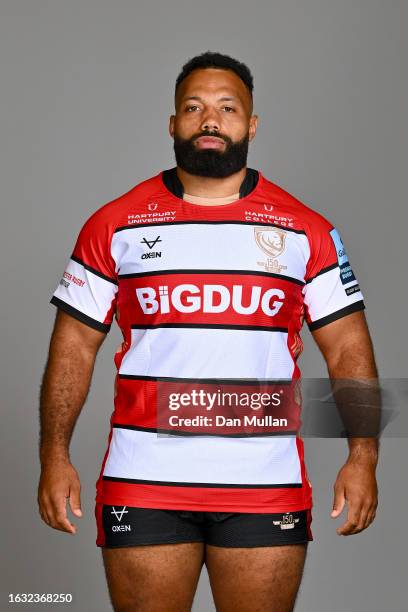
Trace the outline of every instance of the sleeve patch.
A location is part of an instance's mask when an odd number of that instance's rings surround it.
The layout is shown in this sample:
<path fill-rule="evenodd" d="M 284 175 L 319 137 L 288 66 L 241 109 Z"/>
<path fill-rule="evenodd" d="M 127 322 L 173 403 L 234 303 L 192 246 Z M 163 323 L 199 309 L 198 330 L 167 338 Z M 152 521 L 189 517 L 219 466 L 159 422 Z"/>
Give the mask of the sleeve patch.
<path fill-rule="evenodd" d="M 350 264 L 344 245 L 338 232 L 336 228 L 334 228 L 329 232 L 332 239 L 336 250 L 337 258 L 340 270 L 340 276 L 342 284 L 344 285 L 356 280 L 356 278 Z"/>
<path fill-rule="evenodd" d="M 350 295 L 356 292 L 360 291 L 360 287 L 358 283 L 344 289 L 347 295 Z"/>

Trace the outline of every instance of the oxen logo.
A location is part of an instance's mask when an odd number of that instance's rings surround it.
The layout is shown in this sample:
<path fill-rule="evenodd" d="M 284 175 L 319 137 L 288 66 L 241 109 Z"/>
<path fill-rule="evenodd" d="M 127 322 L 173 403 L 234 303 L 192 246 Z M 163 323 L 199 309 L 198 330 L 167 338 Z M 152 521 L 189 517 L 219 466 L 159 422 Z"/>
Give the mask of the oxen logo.
<path fill-rule="evenodd" d="M 112 506 L 112 510 L 111 514 L 114 514 L 119 523 L 120 522 L 122 521 L 123 515 L 128 513 L 128 510 L 127 512 L 126 507 L 125 505 L 121 511 L 117 510 L 116 510 L 114 506 Z"/>

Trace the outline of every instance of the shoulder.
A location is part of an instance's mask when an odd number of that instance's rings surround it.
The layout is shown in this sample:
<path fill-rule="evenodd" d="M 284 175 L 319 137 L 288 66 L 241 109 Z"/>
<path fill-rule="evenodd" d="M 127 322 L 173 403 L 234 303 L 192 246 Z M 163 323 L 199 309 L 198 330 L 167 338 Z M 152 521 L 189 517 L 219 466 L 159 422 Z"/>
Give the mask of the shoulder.
<path fill-rule="evenodd" d="M 86 219 L 82 228 L 82 232 L 107 232 L 112 234 L 116 228 L 128 224 L 128 215 L 143 206 L 148 198 L 154 198 L 156 194 L 162 190 L 161 171 L 159 173 L 137 184 L 127 191 L 102 205 L 91 213 Z"/>
<path fill-rule="evenodd" d="M 263 176 L 263 190 L 270 200 L 272 204 L 276 204 L 277 207 L 289 212 L 295 218 L 298 225 L 303 228 L 310 239 L 321 234 L 326 234 L 331 231 L 334 227 L 333 223 L 326 216 L 275 183 Z"/>

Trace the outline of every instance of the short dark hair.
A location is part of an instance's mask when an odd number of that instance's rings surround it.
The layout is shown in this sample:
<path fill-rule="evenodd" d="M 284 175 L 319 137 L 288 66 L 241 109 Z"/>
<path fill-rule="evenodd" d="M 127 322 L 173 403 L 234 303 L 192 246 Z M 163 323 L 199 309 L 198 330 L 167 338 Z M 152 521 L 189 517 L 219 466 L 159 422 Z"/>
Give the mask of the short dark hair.
<path fill-rule="evenodd" d="M 175 87 L 175 95 L 180 84 L 194 69 L 216 68 L 230 70 L 236 73 L 239 78 L 244 82 L 250 93 L 252 100 L 253 94 L 253 77 L 248 67 L 243 63 L 227 55 L 216 52 L 207 51 L 190 59 L 182 68 L 182 69 L 176 80 Z"/>

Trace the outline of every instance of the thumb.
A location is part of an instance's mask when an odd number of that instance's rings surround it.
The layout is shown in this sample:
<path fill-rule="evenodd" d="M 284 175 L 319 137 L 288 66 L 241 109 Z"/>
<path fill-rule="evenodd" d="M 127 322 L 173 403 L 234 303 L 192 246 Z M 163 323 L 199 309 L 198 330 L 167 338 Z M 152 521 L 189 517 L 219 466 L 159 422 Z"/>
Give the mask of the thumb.
<path fill-rule="evenodd" d="M 71 487 L 70 492 L 70 507 L 72 511 L 76 516 L 81 517 L 82 517 L 81 503 L 80 498 L 80 488 L 78 487 Z"/>
<path fill-rule="evenodd" d="M 335 491 L 335 495 L 333 505 L 333 509 L 331 513 L 331 518 L 336 518 L 343 510 L 345 503 L 345 498 L 343 489 Z"/>

